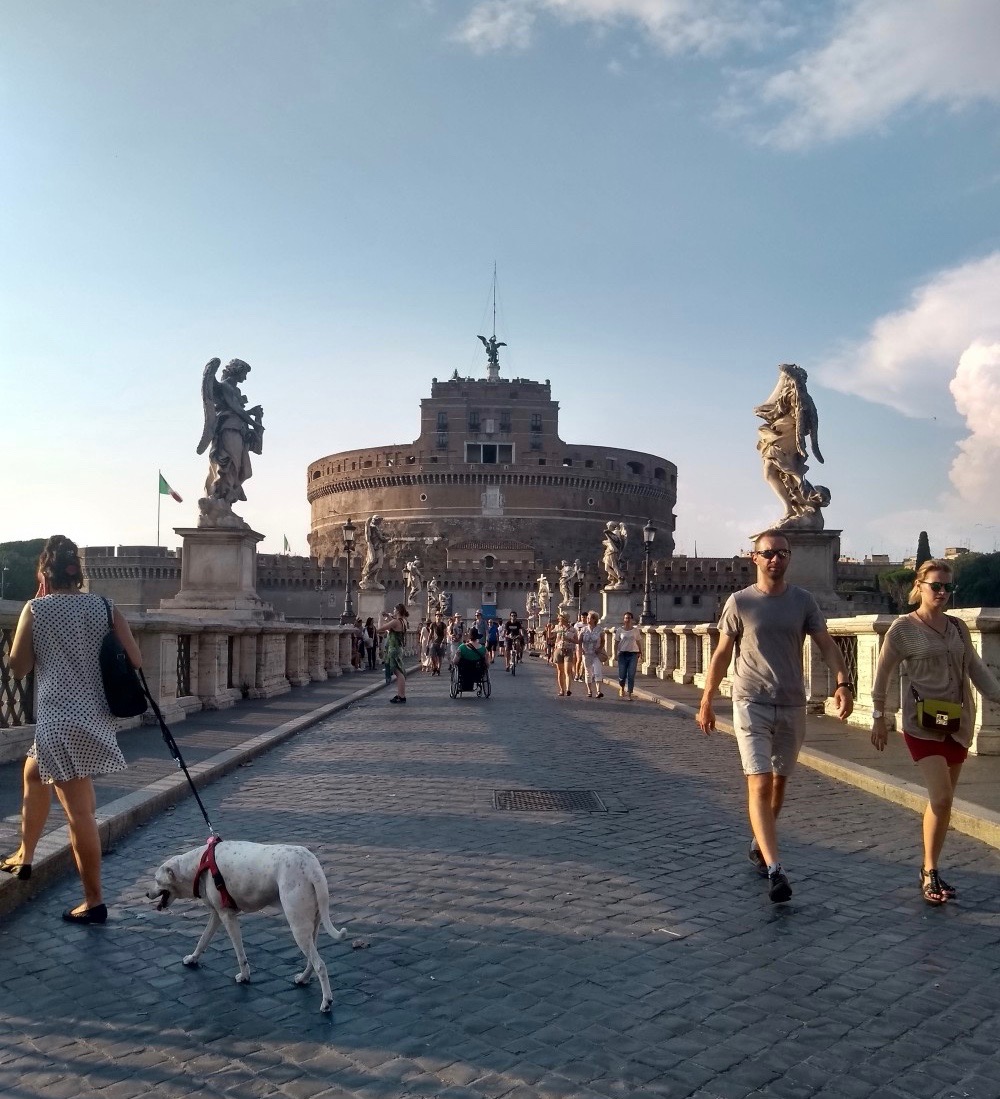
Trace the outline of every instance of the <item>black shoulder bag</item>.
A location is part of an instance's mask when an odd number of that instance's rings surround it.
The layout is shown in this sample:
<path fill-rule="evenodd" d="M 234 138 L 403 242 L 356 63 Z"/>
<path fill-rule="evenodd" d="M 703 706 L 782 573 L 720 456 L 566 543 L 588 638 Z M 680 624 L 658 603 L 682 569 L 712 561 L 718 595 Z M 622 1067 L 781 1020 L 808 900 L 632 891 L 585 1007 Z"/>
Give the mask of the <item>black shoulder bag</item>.
<path fill-rule="evenodd" d="M 108 707 L 114 716 L 124 718 L 142 715 L 148 708 L 147 698 L 136 670 L 132 665 L 122 644 L 115 633 L 111 606 L 107 598 L 101 597 L 107 613 L 108 629 L 100 648 L 99 661 L 103 685 Z"/>

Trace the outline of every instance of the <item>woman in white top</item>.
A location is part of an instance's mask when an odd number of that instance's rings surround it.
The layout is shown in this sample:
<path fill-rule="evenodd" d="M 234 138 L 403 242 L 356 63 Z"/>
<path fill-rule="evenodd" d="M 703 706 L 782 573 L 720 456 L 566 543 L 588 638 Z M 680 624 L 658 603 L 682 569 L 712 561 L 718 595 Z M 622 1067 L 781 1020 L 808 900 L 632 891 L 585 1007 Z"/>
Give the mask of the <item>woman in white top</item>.
<path fill-rule="evenodd" d="M 23 880 L 30 877 L 35 848 L 43 833 L 54 788 L 68 820 L 71 847 L 84 892 L 84 903 L 62 913 L 65 921 L 102 925 L 108 917 L 101 886 L 101 842 L 95 816 L 97 806 L 92 777 L 125 769 L 126 763 L 116 741 L 117 724 L 107 705 L 99 667 L 99 652 L 108 628 L 108 606 L 100 596 L 81 593 L 82 573 L 76 545 L 63 535 L 49 537 L 38 561 L 39 596 L 24 605 L 11 648 L 9 669 L 18 680 L 35 670 L 37 696 L 35 741 L 28 753 L 23 772 L 22 841 L 17 852 L 0 862 L 1 870 Z M 134 667 L 141 666 L 141 655 L 126 620 L 116 608 L 112 612 L 113 629 Z"/>
<path fill-rule="evenodd" d="M 619 697 L 633 699 L 634 680 L 641 646 L 641 629 L 635 625 L 632 612 L 625 612 L 623 616 L 623 625 L 615 627 L 614 632 L 618 662 Z"/>
<path fill-rule="evenodd" d="M 583 666 L 588 698 L 603 698 L 602 686 L 603 682 L 603 666 L 600 653 L 603 647 L 603 632 L 598 625 L 598 615 L 595 610 L 587 613 L 584 625 L 576 631 Z"/>
<path fill-rule="evenodd" d="M 884 712 L 889 684 L 901 666 L 902 733 L 911 757 L 920 769 L 929 796 L 923 819 L 923 863 L 920 880 L 923 899 L 930 905 L 940 905 L 957 896 L 957 891 L 939 875 L 939 860 L 947 834 L 955 789 L 972 740 L 975 710 L 971 684 L 992 701 L 1000 701 L 1000 684 L 973 648 L 968 628 L 962 621 L 944 612 L 954 586 L 952 569 L 946 562 L 930 559 L 919 567 L 908 600 L 917 609 L 893 622 L 882 643 L 872 692 L 873 712 L 872 744 L 881 752 L 886 747 L 887 731 Z M 928 700 L 952 703 L 954 714 L 941 713 L 942 724 L 932 715 L 919 716 Z"/>

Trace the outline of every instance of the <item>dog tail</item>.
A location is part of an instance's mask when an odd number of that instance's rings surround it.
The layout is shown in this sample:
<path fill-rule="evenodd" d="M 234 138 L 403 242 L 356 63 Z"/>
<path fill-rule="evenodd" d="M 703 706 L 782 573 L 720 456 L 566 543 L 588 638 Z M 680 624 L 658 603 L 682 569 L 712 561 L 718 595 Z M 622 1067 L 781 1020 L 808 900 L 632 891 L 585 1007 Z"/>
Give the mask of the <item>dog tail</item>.
<path fill-rule="evenodd" d="M 325 929 L 334 941 L 339 942 L 344 940 L 348 935 L 347 927 L 337 930 L 332 922 L 329 912 L 329 891 L 325 876 L 320 868 L 319 878 L 312 881 L 316 897 L 317 907 L 321 921 Z"/>

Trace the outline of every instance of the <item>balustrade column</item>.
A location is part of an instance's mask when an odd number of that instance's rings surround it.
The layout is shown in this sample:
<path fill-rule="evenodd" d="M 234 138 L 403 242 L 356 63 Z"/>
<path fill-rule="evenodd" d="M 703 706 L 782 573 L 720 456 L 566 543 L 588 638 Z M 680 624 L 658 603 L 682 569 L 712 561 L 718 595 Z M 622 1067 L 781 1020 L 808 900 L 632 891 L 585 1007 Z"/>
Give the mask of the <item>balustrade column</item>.
<path fill-rule="evenodd" d="M 674 672 L 678 666 L 678 639 L 673 627 L 665 626 L 658 626 L 655 630 L 659 638 L 659 649 L 660 655 L 655 670 L 656 677 L 661 680 L 673 680 Z"/>
<path fill-rule="evenodd" d="M 334 678 L 342 675 L 342 670 L 340 664 L 340 654 L 339 628 L 324 630 L 324 665 L 328 678 Z"/>
<path fill-rule="evenodd" d="M 697 666 L 698 650 L 702 640 L 694 634 L 693 626 L 685 625 L 673 626 L 673 632 L 677 638 L 678 644 L 678 655 L 677 666 L 672 674 L 673 681 L 681 684 L 692 683 Z"/>
<path fill-rule="evenodd" d="M 704 689 L 713 653 L 718 645 L 720 633 L 717 626 L 713 624 L 701 624 L 694 627 L 695 639 L 694 643 L 696 666 L 693 677 L 693 682 L 696 687 Z"/>
<path fill-rule="evenodd" d="M 660 663 L 662 634 L 656 629 L 647 627 L 642 630 L 642 649 L 640 656 L 638 669 L 641 675 L 656 674 Z"/>
<path fill-rule="evenodd" d="M 242 695 L 237 687 L 230 688 L 227 684 L 228 678 L 230 639 L 229 634 L 209 632 L 201 634 L 198 658 L 198 694 L 204 708 L 208 710 L 217 710 L 231 707 Z M 234 664 L 237 658 L 234 650 Z"/>
<path fill-rule="evenodd" d="M 308 634 L 307 650 L 308 672 L 311 681 L 325 681 L 328 677 L 325 665 L 326 661 L 325 648 L 325 634 L 321 632 Z"/>
<path fill-rule="evenodd" d="M 288 683 L 296 687 L 304 686 L 311 682 L 311 678 L 307 664 L 307 634 L 297 631 L 285 635 L 285 676 Z"/>
<path fill-rule="evenodd" d="M 137 622 L 134 632 L 142 657 L 142 668 L 149 690 L 167 722 L 176 722 L 184 719 L 186 712 L 178 703 L 177 690 L 177 633 L 170 631 L 140 627 Z M 134 726 L 143 723 L 151 724 L 157 721 L 151 709 L 142 717 L 131 719 L 118 719 L 120 727 Z"/>
<path fill-rule="evenodd" d="M 1000 608 L 975 608 L 955 612 L 969 627 L 973 647 L 996 679 L 1000 679 Z M 978 755 L 1000 755 L 1000 704 L 984 698 L 973 684 L 973 694 L 976 707 L 976 716 L 973 727 L 973 740 L 971 751 Z"/>

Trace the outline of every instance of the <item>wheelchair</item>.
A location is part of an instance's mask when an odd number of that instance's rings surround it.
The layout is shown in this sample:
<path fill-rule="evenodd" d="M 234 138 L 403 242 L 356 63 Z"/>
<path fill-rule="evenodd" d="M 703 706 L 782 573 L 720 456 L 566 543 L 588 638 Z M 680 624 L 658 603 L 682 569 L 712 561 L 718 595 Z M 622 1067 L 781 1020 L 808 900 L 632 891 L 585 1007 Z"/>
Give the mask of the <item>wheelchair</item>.
<path fill-rule="evenodd" d="M 474 660 L 460 658 L 451 666 L 450 697 L 454 699 L 465 693 L 475 692 L 480 697 L 489 698 L 491 693 L 491 687 L 488 662 L 484 659 Z"/>

